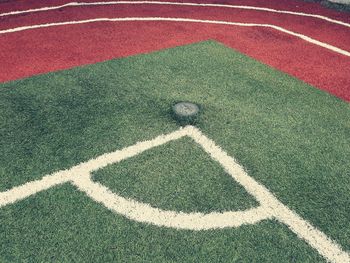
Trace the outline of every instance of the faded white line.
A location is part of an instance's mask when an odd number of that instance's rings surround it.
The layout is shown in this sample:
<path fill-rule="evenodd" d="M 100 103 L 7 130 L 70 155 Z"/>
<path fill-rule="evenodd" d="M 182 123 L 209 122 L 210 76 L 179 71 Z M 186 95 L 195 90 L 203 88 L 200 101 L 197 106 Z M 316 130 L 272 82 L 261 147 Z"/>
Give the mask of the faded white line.
<path fill-rule="evenodd" d="M 190 2 L 181 3 L 183 2 L 171 2 L 149 1 L 109 1 L 107 2 L 70 2 L 62 5 L 54 6 L 50 6 L 33 9 L 13 11 L 5 13 L 0 14 L 0 16 L 7 16 L 28 13 L 40 12 L 54 10 L 67 7 L 87 6 L 102 5 L 110 5 L 131 4 L 136 5 L 141 4 L 164 5 L 186 6 L 205 7 L 214 7 L 225 8 L 240 9 L 269 12 L 299 16 L 310 17 L 319 19 L 323 20 L 348 27 L 350 27 L 350 24 L 345 22 L 333 19 L 325 16 L 314 14 L 299 12 L 288 11 L 262 7 L 234 5 L 218 4 L 188 3 Z"/>
<path fill-rule="evenodd" d="M 4 30 L 0 30 L 0 34 L 4 34 L 23 31 L 56 26 L 70 25 L 90 23 L 99 22 L 105 22 L 138 21 L 155 21 L 178 22 L 186 22 L 199 23 L 214 24 L 227 25 L 247 27 L 262 27 L 274 29 L 296 37 L 313 44 L 327 49 L 342 55 L 349 56 L 350 58 L 350 52 L 320 41 L 314 39 L 302 34 L 294 32 L 278 26 L 269 24 L 262 24 L 246 23 L 232 22 L 212 20 L 203 20 L 183 18 L 156 17 L 155 17 L 127 17 L 123 18 L 98 18 L 85 20 L 71 21 L 53 23 L 24 26 Z"/>

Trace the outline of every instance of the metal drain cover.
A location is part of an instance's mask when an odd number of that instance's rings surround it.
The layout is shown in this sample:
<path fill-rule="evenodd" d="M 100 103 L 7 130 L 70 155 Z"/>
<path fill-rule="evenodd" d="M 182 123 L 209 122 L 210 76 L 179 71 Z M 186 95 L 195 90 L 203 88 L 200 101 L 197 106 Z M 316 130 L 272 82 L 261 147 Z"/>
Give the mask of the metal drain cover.
<path fill-rule="evenodd" d="M 173 107 L 173 112 L 175 119 L 181 123 L 182 124 L 192 124 L 196 119 L 198 117 L 199 111 L 200 110 L 198 105 L 194 103 L 190 102 L 178 102 L 180 103 L 176 103 Z"/>

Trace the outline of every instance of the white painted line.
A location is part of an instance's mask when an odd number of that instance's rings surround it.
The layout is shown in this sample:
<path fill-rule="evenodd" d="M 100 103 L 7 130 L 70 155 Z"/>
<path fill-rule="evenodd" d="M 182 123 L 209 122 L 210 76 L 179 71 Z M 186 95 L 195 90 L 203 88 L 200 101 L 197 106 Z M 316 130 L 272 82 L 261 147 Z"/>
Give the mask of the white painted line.
<path fill-rule="evenodd" d="M 79 164 L 69 169 L 59 171 L 49 175 L 44 176 L 42 179 L 29 182 L 0 193 L 0 208 L 9 204 L 11 204 L 35 194 L 41 191 L 46 190 L 52 187 L 63 183 L 72 181 L 74 177 L 81 176 L 102 168 L 113 163 L 117 163 L 122 160 L 138 154 L 148 149 L 152 148 L 170 141 L 178 139 L 186 135 L 186 129 L 179 129 L 179 130 L 167 135 L 161 135 L 152 140 L 143 141 L 129 147 L 111 153 L 107 153 L 85 162 Z"/>
<path fill-rule="evenodd" d="M 77 177 L 73 180 L 73 184 L 77 186 L 78 189 L 86 193 L 91 198 L 97 202 L 102 204 L 109 209 L 130 219 L 140 222 L 153 224 L 159 226 L 174 228 L 179 229 L 196 230 L 194 231 L 232 227 L 238 227 L 245 224 L 253 224 L 265 219 L 271 218 L 269 210 L 262 206 L 244 211 L 240 211 L 214 212 L 206 214 L 200 213 L 187 213 L 175 211 L 166 211 L 153 207 L 148 204 L 141 203 L 131 199 L 124 198 L 112 192 L 106 187 L 98 183 L 92 182 L 88 176 Z"/>
<path fill-rule="evenodd" d="M 350 262 L 350 254 L 342 250 L 342 248 L 335 242 L 329 238 L 322 232 L 320 231 L 279 201 L 267 188 L 260 184 L 247 174 L 237 162 L 213 142 L 205 136 L 195 127 L 191 127 L 188 135 L 196 141 L 211 157 L 222 165 L 227 173 L 231 175 L 235 180 L 245 188 L 247 192 L 254 196 L 267 211 L 267 212 L 279 221 L 285 224 L 300 238 L 304 240 L 324 257 L 331 262 L 346 263 Z"/>
<path fill-rule="evenodd" d="M 313 44 L 327 49 L 342 55 L 349 56 L 350 58 L 350 52 L 339 48 L 329 44 L 316 40 L 305 35 L 291 31 L 275 25 L 267 24 L 260 24 L 246 23 L 232 22 L 212 20 L 203 20 L 183 18 L 177 18 L 155 17 L 127 17 L 123 18 L 98 18 L 85 20 L 71 21 L 53 23 L 24 26 L 4 30 L 0 30 L 0 34 L 4 34 L 23 31 L 28 30 L 51 27 L 56 26 L 70 25 L 90 23 L 99 22 L 105 22 L 140 21 L 156 21 L 179 22 L 186 22 L 199 23 L 214 24 L 227 25 L 247 27 L 262 27 L 274 29 L 296 37 Z"/>
<path fill-rule="evenodd" d="M 22 185 L 0 193 L 0 208 L 6 205 L 14 203 L 18 201 L 26 198 L 36 193 L 41 191 L 46 190 L 52 187 L 69 181 L 71 175 L 65 171 L 60 171 L 50 175 L 44 176 L 42 179 L 29 182 Z"/>
<path fill-rule="evenodd" d="M 161 145 L 168 142 L 179 139 L 187 134 L 187 128 L 181 128 L 176 131 L 166 135 L 161 135 L 151 140 L 142 141 L 121 150 L 118 150 L 114 152 L 101 155 L 96 158 L 80 164 L 74 167 L 75 173 L 82 174 L 90 173 L 94 171 L 102 168 L 110 164 L 117 163 L 123 160 L 139 154 L 147 150 Z"/>
<path fill-rule="evenodd" d="M 350 27 L 350 24 L 345 22 L 329 18 L 325 16 L 307 13 L 300 12 L 296 12 L 284 10 L 279 10 L 270 8 L 250 6 L 233 5 L 219 4 L 211 4 L 180 2 L 172 2 L 150 1 L 110 1 L 108 2 L 72 2 L 57 6 L 49 6 L 40 8 L 24 10 L 13 11 L 5 13 L 0 14 L 0 16 L 7 16 L 28 13 L 41 12 L 45 11 L 54 10 L 67 7 L 87 6 L 102 5 L 111 5 L 130 4 L 137 5 L 141 4 L 162 5 L 189 6 L 202 7 L 214 7 L 225 8 L 240 9 L 269 12 L 284 14 L 300 16 L 309 17 L 315 18 L 323 20 L 348 27 Z"/>
<path fill-rule="evenodd" d="M 265 219 L 274 218 L 285 224 L 302 239 L 308 243 L 330 262 L 350 262 L 350 255 L 342 250 L 340 246 L 284 205 L 262 185 L 246 174 L 243 168 L 230 156 L 193 126 L 188 126 L 170 134 L 159 136 L 152 140 L 136 143 L 136 144 L 114 152 L 102 155 L 96 158 L 75 166 L 68 170 L 60 171 L 36 181 L 30 182 L 0 194 L 0 207 L 20 200 L 59 184 L 66 182 L 72 182 L 80 190 L 84 192 L 94 200 L 105 205 L 109 209 L 136 221 L 180 229 L 203 230 L 230 227 L 238 227 L 245 224 L 253 224 Z M 200 213 L 186 213 L 174 211 L 165 211 L 131 199 L 124 198 L 112 192 L 106 187 L 92 181 L 90 177 L 92 172 L 106 166 L 137 155 L 149 149 L 183 137 L 188 135 L 197 143 L 216 161 L 220 163 L 227 173 L 247 190 L 260 203 L 259 207 L 242 211 L 231 211 L 220 213 L 215 212 L 206 214 Z"/>
<path fill-rule="evenodd" d="M 66 182 L 70 182 L 97 202 L 103 204 L 109 209 L 136 221 L 149 223 L 159 226 L 171 227 L 178 229 L 202 230 L 232 227 L 238 227 L 245 224 L 254 224 L 262 220 L 274 218 L 285 224 L 300 238 L 304 240 L 330 262 L 345 263 L 350 262 L 350 254 L 342 249 L 339 245 L 283 204 L 264 186 L 260 184 L 247 174 L 238 163 L 211 140 L 205 136 L 196 128 L 192 126 L 187 126 L 167 135 L 161 135 L 152 140 L 144 141 L 117 151 L 103 155 L 75 166 L 68 170 L 64 170 L 42 178 L 43 179 L 27 183 L 11 190 L 0 193 L 0 207 L 13 203 L 54 186 Z M 243 211 L 229 211 L 221 213 L 215 212 L 206 214 L 200 213 L 188 213 L 173 211 L 165 211 L 131 199 L 124 198 L 112 192 L 106 187 L 91 180 L 91 173 L 106 166 L 137 155 L 147 150 L 184 137 L 188 136 L 201 146 L 213 159 L 219 163 L 230 176 L 245 188 L 248 193 L 255 197 L 260 204 L 257 208 L 250 209 Z"/>
<path fill-rule="evenodd" d="M 308 222 L 282 204 L 274 210 L 274 217 L 281 222 L 285 224 L 300 238 L 306 241 L 310 246 L 314 248 L 325 258 L 331 262 L 344 263 L 350 263 L 350 254 L 342 249 L 336 242 L 332 240 L 328 237 L 322 232 Z"/>

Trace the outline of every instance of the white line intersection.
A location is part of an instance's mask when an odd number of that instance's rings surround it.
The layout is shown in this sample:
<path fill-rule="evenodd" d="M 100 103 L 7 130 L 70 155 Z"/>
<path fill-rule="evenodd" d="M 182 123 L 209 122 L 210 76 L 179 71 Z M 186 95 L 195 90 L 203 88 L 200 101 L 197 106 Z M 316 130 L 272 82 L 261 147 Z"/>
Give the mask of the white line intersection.
<path fill-rule="evenodd" d="M 66 182 L 70 182 L 92 199 L 113 211 L 135 221 L 153 224 L 159 226 L 198 231 L 202 230 L 232 227 L 238 227 L 242 225 L 254 224 L 262 220 L 275 219 L 289 227 L 298 237 L 306 242 L 328 260 L 332 262 L 350 262 L 350 254 L 342 249 L 339 245 L 283 204 L 264 186 L 260 184 L 247 174 L 238 163 L 211 140 L 204 135 L 199 129 L 193 126 L 187 126 L 166 135 L 161 135 L 152 140 L 144 141 L 111 153 L 107 153 L 83 163 L 77 165 L 67 170 L 62 170 L 46 176 L 39 180 L 33 181 L 0 193 L 0 208 L 9 204 L 14 203 L 42 191 Z M 243 211 L 212 212 L 207 214 L 199 213 L 188 213 L 162 210 L 134 200 L 124 198 L 114 193 L 104 186 L 91 180 L 92 172 L 107 166 L 137 155 L 147 150 L 181 138 L 186 136 L 191 138 L 198 144 L 210 155 L 213 160 L 217 161 L 232 178 L 244 187 L 247 192 L 256 198 L 260 205 L 254 208 Z"/>

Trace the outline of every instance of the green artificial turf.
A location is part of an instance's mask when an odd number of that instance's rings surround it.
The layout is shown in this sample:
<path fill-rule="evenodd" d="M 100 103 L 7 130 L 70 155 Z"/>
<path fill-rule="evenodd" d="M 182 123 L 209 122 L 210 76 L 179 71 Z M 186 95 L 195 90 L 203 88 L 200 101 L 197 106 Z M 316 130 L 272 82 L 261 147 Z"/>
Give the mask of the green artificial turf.
<path fill-rule="evenodd" d="M 94 173 L 94 179 L 100 183 L 107 186 L 112 190 L 122 196 L 128 198 L 133 198 L 156 207 L 166 210 L 171 210 L 187 212 L 202 212 L 207 213 L 215 211 L 243 210 L 258 206 L 257 202 L 245 192 L 244 188 L 237 184 L 231 176 L 227 175 L 221 166 L 212 160 L 210 156 L 193 141 L 189 138 L 183 138 L 149 150 L 138 156 L 130 158 L 117 164 L 111 165 Z"/>
<path fill-rule="evenodd" d="M 18 262 L 277 262 L 324 262 L 320 256 L 306 244 L 302 242 L 285 226 L 272 221 L 265 221 L 255 225 L 242 227 L 235 229 L 214 230 L 197 232 L 164 228 L 135 222 L 113 213 L 90 199 L 70 185 L 65 185 L 40 193 L 14 205 L 11 205 L 0 210 L 0 219 L 4 220 L 7 224 L 0 224 L 0 232 L 3 236 L 0 240 L 0 248 L 1 262 L 7 263 Z"/>
<path fill-rule="evenodd" d="M 234 156 L 252 177 L 267 187 L 281 201 L 349 251 L 350 247 L 350 175 L 350 104 L 232 50 L 214 41 L 208 41 L 196 44 L 133 57 L 124 58 L 6 83 L 0 85 L 0 191 L 40 178 L 46 174 L 69 167 L 97 156 L 178 129 L 177 123 L 172 119 L 171 106 L 178 101 L 192 101 L 201 105 L 202 113 L 196 124 L 204 134 L 212 139 L 230 155 Z M 258 225 L 220 231 L 206 231 L 198 233 L 170 230 L 135 223 L 116 215 L 65 186 L 0 209 L 1 241 L 0 261 L 47 261 L 50 256 L 63 261 L 84 261 L 94 258 L 98 261 L 112 261 L 113 257 L 104 250 L 102 242 L 118 243 L 120 248 L 116 254 L 130 261 L 150 260 L 167 261 L 193 261 L 197 258 L 224 262 L 228 254 L 231 261 L 272 261 L 280 258 L 279 262 L 304 261 L 319 262 L 317 254 L 284 227 L 269 221 Z M 176 191 L 176 179 L 165 190 L 156 184 L 156 176 L 161 175 L 160 181 L 163 186 L 173 176 L 159 173 L 160 167 L 172 168 L 187 180 L 192 180 L 181 167 L 171 167 L 172 158 L 158 157 L 165 160 L 158 168 L 154 162 L 159 148 L 98 171 L 96 178 L 123 195 L 150 202 L 154 205 L 191 211 L 198 210 L 245 208 L 255 204 L 239 187 L 232 184 L 224 187 L 225 177 L 221 170 L 215 171 L 219 185 L 214 186 L 214 175 L 205 174 L 209 181 L 202 180 L 196 191 L 212 203 L 195 203 L 196 197 L 187 195 L 188 191 L 180 192 L 179 200 L 171 198 Z M 176 151 L 173 157 L 172 150 L 181 147 L 176 143 L 165 150 L 173 158 L 187 156 L 186 152 Z M 146 185 L 170 197 L 170 202 L 163 202 L 154 190 L 138 189 Z M 227 201 L 216 191 L 211 200 L 209 190 L 233 191 Z M 204 168 L 205 157 L 197 152 L 194 164 Z M 150 178 L 141 183 L 136 181 L 138 173 Z M 140 243 L 135 242 L 143 229 L 147 232 Z M 44 249 L 31 255 L 31 246 Z M 40 239 L 42 235 L 50 235 L 50 243 Z M 208 169 L 215 170 L 216 164 L 209 160 Z M 82 230 L 84 226 L 91 230 L 91 236 Z M 40 204 L 31 209 L 31 201 Z M 46 224 L 57 228 L 53 233 Z M 280 233 L 273 237 L 269 230 Z M 290 247 L 291 238 L 297 244 Z M 233 201 L 234 193 L 240 197 Z M 123 179 L 124 172 L 131 173 Z M 121 228 L 115 233 L 110 230 Z"/>

